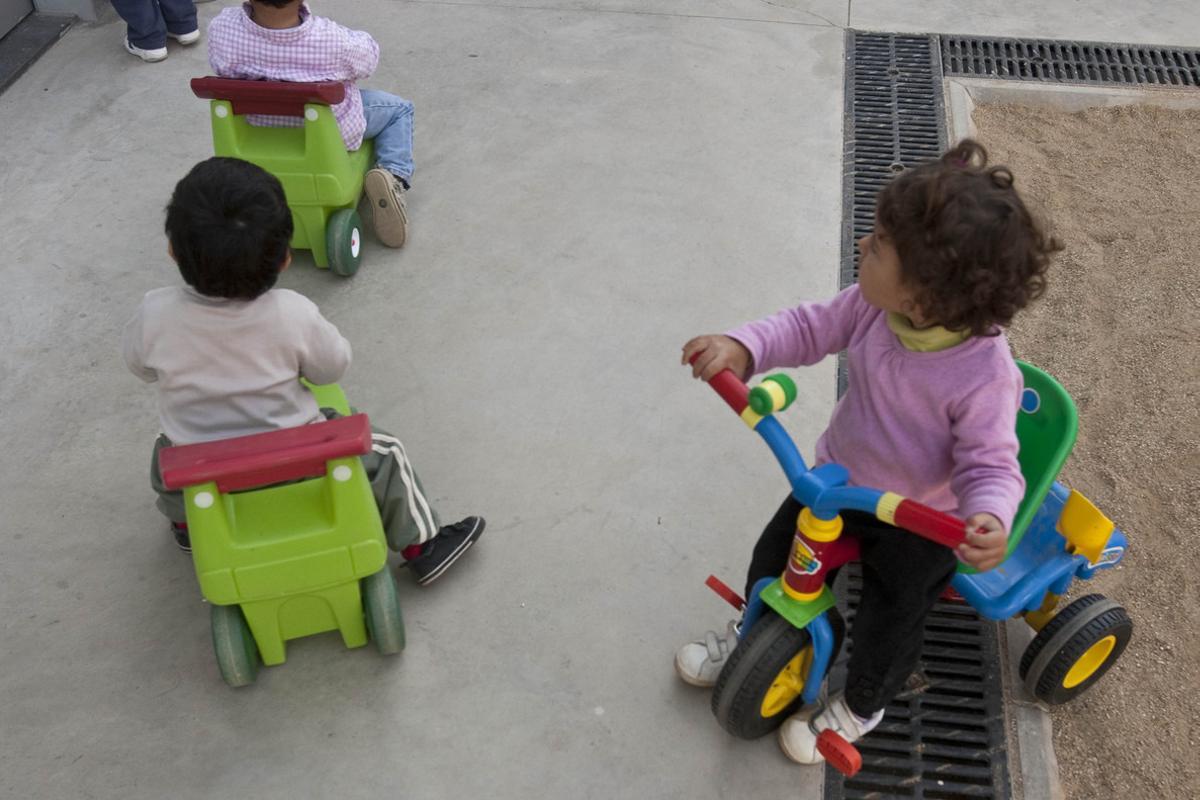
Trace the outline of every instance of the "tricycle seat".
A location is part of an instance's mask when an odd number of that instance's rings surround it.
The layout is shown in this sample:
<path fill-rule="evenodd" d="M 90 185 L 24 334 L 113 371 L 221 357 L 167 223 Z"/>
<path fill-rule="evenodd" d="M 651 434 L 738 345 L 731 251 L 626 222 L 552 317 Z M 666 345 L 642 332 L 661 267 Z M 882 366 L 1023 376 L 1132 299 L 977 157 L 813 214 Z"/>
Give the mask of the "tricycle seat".
<path fill-rule="evenodd" d="M 1024 612 L 1039 610 L 1047 593 L 1063 594 L 1074 577 L 1090 578 L 1096 570 L 1113 564 L 1121 558 L 1127 543 L 1124 534 L 1119 530 L 1113 529 L 1103 554 L 1092 564 L 1084 554 L 1071 552 L 1058 528 L 1063 508 L 1071 494 L 1070 489 L 1055 481 L 1028 525 L 1020 542 L 1002 564 L 984 573 L 957 574 L 952 583 L 955 590 L 984 616 L 993 619 L 1005 619 Z"/>

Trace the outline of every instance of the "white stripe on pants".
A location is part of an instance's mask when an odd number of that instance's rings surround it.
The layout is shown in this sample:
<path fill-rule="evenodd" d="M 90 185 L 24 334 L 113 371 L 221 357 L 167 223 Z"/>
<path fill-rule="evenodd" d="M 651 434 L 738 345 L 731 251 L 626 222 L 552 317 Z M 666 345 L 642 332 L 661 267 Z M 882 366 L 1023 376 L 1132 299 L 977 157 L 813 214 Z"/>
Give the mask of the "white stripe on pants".
<path fill-rule="evenodd" d="M 395 460 L 400 471 L 401 480 L 405 488 L 409 513 L 415 523 L 419 533 L 416 544 L 422 544 L 437 534 L 437 526 L 428 502 L 421 491 L 403 445 L 398 438 L 377 432 L 372 432 L 372 450 L 381 455 L 391 455 Z"/>

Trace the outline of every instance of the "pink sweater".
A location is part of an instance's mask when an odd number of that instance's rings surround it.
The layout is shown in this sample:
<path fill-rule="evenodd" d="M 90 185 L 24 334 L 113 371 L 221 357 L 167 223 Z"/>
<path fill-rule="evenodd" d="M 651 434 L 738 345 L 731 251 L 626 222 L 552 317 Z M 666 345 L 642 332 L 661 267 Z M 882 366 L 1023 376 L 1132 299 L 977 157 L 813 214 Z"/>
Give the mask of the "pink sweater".
<path fill-rule="evenodd" d="M 976 513 L 992 513 L 1009 529 L 1025 489 L 1018 463 L 1015 424 L 1023 382 L 1004 336 L 973 337 L 946 350 L 918 353 L 905 348 L 887 324 L 887 313 L 864 302 L 856 284 L 828 301 L 803 305 L 737 328 L 727 333 L 750 350 L 756 374 L 777 368 L 810 365 L 845 348 L 848 356 L 848 389 L 835 408 L 830 424 L 817 443 L 816 463 L 835 461 L 849 468 L 852 483 L 892 491 L 944 511 L 966 517 Z"/>

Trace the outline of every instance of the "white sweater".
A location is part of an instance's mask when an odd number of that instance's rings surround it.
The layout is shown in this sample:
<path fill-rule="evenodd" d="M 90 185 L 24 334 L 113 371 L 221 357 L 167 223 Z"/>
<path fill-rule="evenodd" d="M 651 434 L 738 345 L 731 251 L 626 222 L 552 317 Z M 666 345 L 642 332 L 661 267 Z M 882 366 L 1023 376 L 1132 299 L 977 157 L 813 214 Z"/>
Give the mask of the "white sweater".
<path fill-rule="evenodd" d="M 251 302 L 205 297 L 189 287 L 169 287 L 149 291 L 123 332 L 123 355 L 130 370 L 144 381 L 157 383 L 161 430 L 176 444 L 202 442 L 297 426 L 322 419 L 313 396 L 298 380 L 301 376 L 318 385 L 339 380 L 351 362 L 351 345 L 306 297 L 287 289 L 273 289 Z"/>

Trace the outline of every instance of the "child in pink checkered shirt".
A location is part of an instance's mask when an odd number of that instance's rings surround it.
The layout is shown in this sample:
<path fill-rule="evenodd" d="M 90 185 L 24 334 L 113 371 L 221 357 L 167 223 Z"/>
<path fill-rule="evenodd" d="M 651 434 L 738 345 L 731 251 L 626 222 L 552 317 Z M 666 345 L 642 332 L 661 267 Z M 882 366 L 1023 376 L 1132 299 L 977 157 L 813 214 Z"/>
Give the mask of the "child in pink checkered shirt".
<path fill-rule="evenodd" d="M 210 65 L 219 76 L 228 78 L 304 82 L 339 80 L 345 82 L 345 99 L 332 108 L 348 150 L 357 150 L 365 138 L 374 140 L 377 165 L 366 174 L 363 187 L 371 208 L 370 221 L 378 237 L 386 246 L 401 247 L 406 239 L 408 222 L 405 193 L 409 188 L 414 167 L 412 158 L 413 106 L 410 101 L 384 92 L 357 88 L 355 81 L 369 77 L 379 65 L 379 46 L 368 33 L 352 30 L 310 12 L 303 0 L 250 0 L 240 6 L 223 9 L 207 28 Z M 270 117 L 254 121 L 274 125 L 300 125 L 301 119 Z"/>

